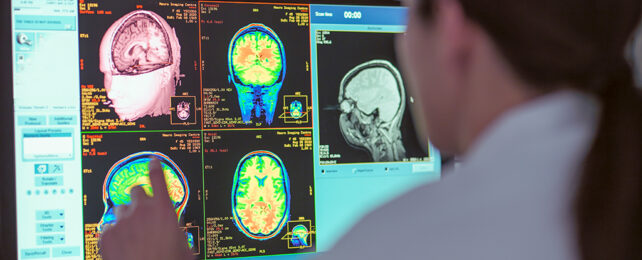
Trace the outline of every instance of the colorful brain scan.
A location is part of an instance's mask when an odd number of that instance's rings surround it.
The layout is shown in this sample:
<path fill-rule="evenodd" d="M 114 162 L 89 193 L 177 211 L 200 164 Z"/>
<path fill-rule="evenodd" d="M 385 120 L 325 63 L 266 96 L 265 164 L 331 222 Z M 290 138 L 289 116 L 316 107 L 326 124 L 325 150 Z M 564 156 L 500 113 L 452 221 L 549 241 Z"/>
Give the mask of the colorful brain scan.
<path fill-rule="evenodd" d="M 104 75 L 104 86 L 109 100 L 105 104 L 110 105 L 122 121 L 133 121 L 146 116 L 156 117 L 170 113 L 170 97 L 175 95 L 175 89 L 180 80 L 180 45 L 175 30 L 160 16 L 152 11 L 142 10 L 136 10 L 125 15 L 113 23 L 104 35 L 100 45 L 100 70 Z"/>
<path fill-rule="evenodd" d="M 297 100 L 294 101 L 289 104 L 290 115 L 291 117 L 297 119 L 301 118 L 303 115 L 303 107 L 301 102 Z"/>
<path fill-rule="evenodd" d="M 278 95 L 285 77 L 286 65 L 285 53 L 283 45 L 276 33 L 271 28 L 259 23 L 252 23 L 240 29 L 233 37 L 229 46 L 228 57 L 229 81 L 236 86 L 243 123 L 248 124 L 253 122 L 264 122 L 271 124 L 274 116 Z"/>
<path fill-rule="evenodd" d="M 307 228 L 303 225 L 300 224 L 295 226 L 292 230 L 292 234 L 291 241 L 292 245 L 296 247 L 305 247 L 309 246 L 307 239 L 309 235 L 309 232 Z"/>
<path fill-rule="evenodd" d="M 132 154 L 120 160 L 113 165 L 108 172 L 103 185 L 103 201 L 105 208 L 104 213 L 98 226 L 100 231 L 106 225 L 115 223 L 116 217 L 114 213 L 114 208 L 118 206 L 130 204 L 131 200 L 131 189 L 136 186 L 141 186 L 149 196 L 153 196 L 153 192 L 150 184 L 148 162 L 154 157 L 160 160 L 167 184 L 168 192 L 175 209 L 178 219 L 180 219 L 189 198 L 189 187 L 185 176 L 179 167 L 167 156 L 159 152 L 146 151 Z"/>
<path fill-rule="evenodd" d="M 266 240 L 274 237 L 279 234 L 289 219 L 290 205 L 290 191 L 288 174 L 282 161 L 277 155 L 269 151 L 254 151 L 244 156 L 240 161 L 235 172 L 232 193 L 232 210 L 234 222 L 240 232 L 253 239 L 260 240 Z"/>

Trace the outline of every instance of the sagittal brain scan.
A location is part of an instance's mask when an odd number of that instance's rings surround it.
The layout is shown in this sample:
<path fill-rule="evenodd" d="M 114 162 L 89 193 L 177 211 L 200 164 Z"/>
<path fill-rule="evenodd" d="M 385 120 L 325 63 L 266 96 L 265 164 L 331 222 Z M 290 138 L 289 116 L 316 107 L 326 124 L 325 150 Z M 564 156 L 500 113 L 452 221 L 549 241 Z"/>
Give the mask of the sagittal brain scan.
<path fill-rule="evenodd" d="M 295 226 L 292 230 L 292 234 L 291 241 L 292 245 L 296 247 L 304 247 L 309 246 L 308 243 L 309 230 L 303 225 L 300 224 Z"/>
<path fill-rule="evenodd" d="M 120 160 L 113 165 L 108 172 L 103 185 L 103 202 L 105 206 L 105 210 L 102 218 L 99 224 L 99 230 L 103 230 L 105 225 L 113 224 L 116 220 L 114 208 L 121 205 L 128 205 L 131 201 L 131 189 L 136 186 L 141 186 L 149 196 L 153 196 L 153 192 L 150 185 L 148 162 L 153 158 L 157 158 L 161 161 L 162 169 L 166 179 L 168 192 L 178 218 L 180 220 L 189 196 L 189 187 L 185 176 L 176 163 L 167 156 L 159 152 L 140 152 L 128 156 Z"/>
<path fill-rule="evenodd" d="M 341 112 L 339 123 L 342 135 L 348 144 L 360 148 L 364 148 L 369 151 L 374 161 L 400 161 L 406 157 L 400 129 L 402 117 L 405 111 L 405 90 L 399 71 L 389 62 L 385 60 L 372 60 L 356 66 L 346 74 L 340 84 L 338 100 Z"/>
<path fill-rule="evenodd" d="M 204 235 L 202 193 L 202 159 L 200 151 L 201 132 L 133 132 L 115 132 L 86 134 L 82 134 L 83 152 L 82 166 L 83 170 L 83 190 L 84 206 L 83 210 L 84 238 L 87 259 L 97 259 L 100 236 L 105 229 L 118 221 L 115 211 L 118 206 L 131 204 L 131 189 L 136 186 L 141 186 L 148 195 L 154 196 L 154 191 L 150 185 L 148 163 L 153 157 L 160 160 L 171 202 L 175 210 L 177 222 L 184 231 L 188 244 L 194 252 L 204 258 Z"/>
<path fill-rule="evenodd" d="M 228 58 L 230 81 L 236 86 L 243 122 L 247 124 L 257 120 L 264 120 L 269 126 L 274 118 L 278 95 L 285 77 L 286 63 L 284 47 L 276 33 L 271 28 L 259 23 L 252 23 L 240 29 L 232 38 L 229 49 Z"/>
<path fill-rule="evenodd" d="M 152 11 L 136 10 L 120 18 L 108 29 L 103 38 L 100 47 L 100 69 L 104 74 L 104 84 L 110 104 L 121 119 L 125 121 L 134 121 L 145 116 L 153 117 L 170 114 L 170 97 L 175 95 L 175 87 L 180 81 L 180 44 L 174 28 L 170 27 L 164 19 Z"/>
<path fill-rule="evenodd" d="M 394 33 L 369 33 L 338 31 L 322 31 L 317 34 L 325 40 L 317 42 L 318 85 L 320 108 L 319 115 L 320 129 L 320 163 L 325 165 L 347 163 L 414 161 L 428 160 L 429 156 L 422 148 L 417 138 L 408 107 L 412 100 L 408 95 L 403 77 L 399 71 L 394 50 Z M 332 57 L 345 57 L 341 63 L 334 62 Z"/>
<path fill-rule="evenodd" d="M 244 156 L 240 161 L 235 172 L 232 193 L 232 210 L 235 224 L 241 232 L 252 239 L 263 240 L 272 238 L 279 234 L 287 221 L 289 220 L 290 202 L 289 180 L 287 171 L 281 159 L 275 154 L 269 151 L 254 151 Z"/>

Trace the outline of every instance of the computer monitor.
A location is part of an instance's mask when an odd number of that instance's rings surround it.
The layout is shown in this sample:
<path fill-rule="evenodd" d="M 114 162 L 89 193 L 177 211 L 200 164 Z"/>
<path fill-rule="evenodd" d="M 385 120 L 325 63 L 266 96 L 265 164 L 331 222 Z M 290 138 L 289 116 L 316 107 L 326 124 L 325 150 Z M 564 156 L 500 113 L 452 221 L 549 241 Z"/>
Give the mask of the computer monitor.
<path fill-rule="evenodd" d="M 276 3 L 270 2 L 151 0 L 70 0 L 36 1 L 12 0 L 11 12 L 14 152 L 15 178 L 15 255 L 20 259 L 100 259 L 99 244 L 102 229 L 117 222 L 113 208 L 130 203 L 129 190 L 138 184 L 150 192 L 147 163 L 152 158 L 160 158 L 178 221 L 197 259 L 207 259 L 263 256 L 299 258 L 326 251 L 362 217 L 372 209 L 423 183 L 440 179 L 441 157 L 428 141 L 419 139 L 409 113 L 414 101 L 394 50 L 394 36 L 404 33 L 406 10 L 396 2 L 368 1 L 357 3 L 346 1 Z"/>

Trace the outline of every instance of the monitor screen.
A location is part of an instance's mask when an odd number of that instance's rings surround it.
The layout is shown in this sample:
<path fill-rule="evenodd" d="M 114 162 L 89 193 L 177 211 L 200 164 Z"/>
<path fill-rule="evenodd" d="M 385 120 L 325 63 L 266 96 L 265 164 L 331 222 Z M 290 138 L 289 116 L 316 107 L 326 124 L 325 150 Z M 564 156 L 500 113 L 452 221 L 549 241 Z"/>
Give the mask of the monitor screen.
<path fill-rule="evenodd" d="M 14 121 L 17 255 L 19 259 L 100 259 L 99 244 L 102 229 L 117 222 L 113 208 L 130 203 L 130 188 L 140 185 L 150 193 L 147 162 L 152 158 L 160 158 L 177 219 L 197 259 L 267 256 L 298 258 L 326 251 L 366 213 L 418 185 L 440 179 L 441 161 L 439 153 L 417 133 L 409 114 L 414 101 L 394 50 L 395 36 L 404 32 L 406 9 L 398 6 L 254 2 L 163 0 L 70 0 L 36 1 L 11 0 Z"/>

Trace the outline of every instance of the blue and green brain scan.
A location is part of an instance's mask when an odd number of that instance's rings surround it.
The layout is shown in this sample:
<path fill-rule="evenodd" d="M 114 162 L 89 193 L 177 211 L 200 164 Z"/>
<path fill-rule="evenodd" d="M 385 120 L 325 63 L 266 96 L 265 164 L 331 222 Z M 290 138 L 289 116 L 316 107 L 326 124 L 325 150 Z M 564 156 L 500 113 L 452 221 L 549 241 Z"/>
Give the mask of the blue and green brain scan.
<path fill-rule="evenodd" d="M 240 160 L 234 175 L 234 180 L 232 192 L 232 210 L 234 222 L 240 232 L 253 239 L 260 240 L 266 240 L 274 237 L 279 234 L 289 219 L 290 205 L 290 190 L 288 174 L 284 164 L 277 155 L 269 151 L 254 151 L 246 155 Z"/>
<path fill-rule="evenodd" d="M 290 115 L 291 117 L 297 119 L 301 118 L 303 115 L 303 107 L 301 102 L 297 100 L 294 101 L 289 104 Z"/>
<path fill-rule="evenodd" d="M 292 234 L 291 241 L 292 245 L 298 247 L 305 247 L 309 246 L 308 240 L 309 232 L 307 228 L 303 225 L 300 224 L 295 226 L 292 230 Z"/>
<path fill-rule="evenodd" d="M 236 88 L 243 122 L 247 124 L 264 122 L 270 125 L 273 120 L 279 93 L 285 77 L 286 65 L 285 53 L 283 44 L 277 35 L 271 28 L 259 23 L 252 23 L 240 29 L 233 37 L 229 45 L 228 56 L 229 80 Z"/>
<path fill-rule="evenodd" d="M 103 186 L 103 201 L 105 210 L 98 227 L 100 231 L 107 225 L 115 223 L 116 219 L 114 208 L 123 205 L 127 205 L 131 203 L 131 189 L 136 186 L 141 186 L 149 196 L 153 196 L 153 193 L 149 178 L 149 169 L 148 164 L 152 157 L 158 158 L 161 162 L 162 169 L 167 183 L 168 192 L 178 218 L 180 219 L 189 198 L 189 187 L 185 176 L 179 167 L 167 156 L 159 152 L 144 151 L 132 154 L 118 161 L 111 167 L 106 176 Z"/>

